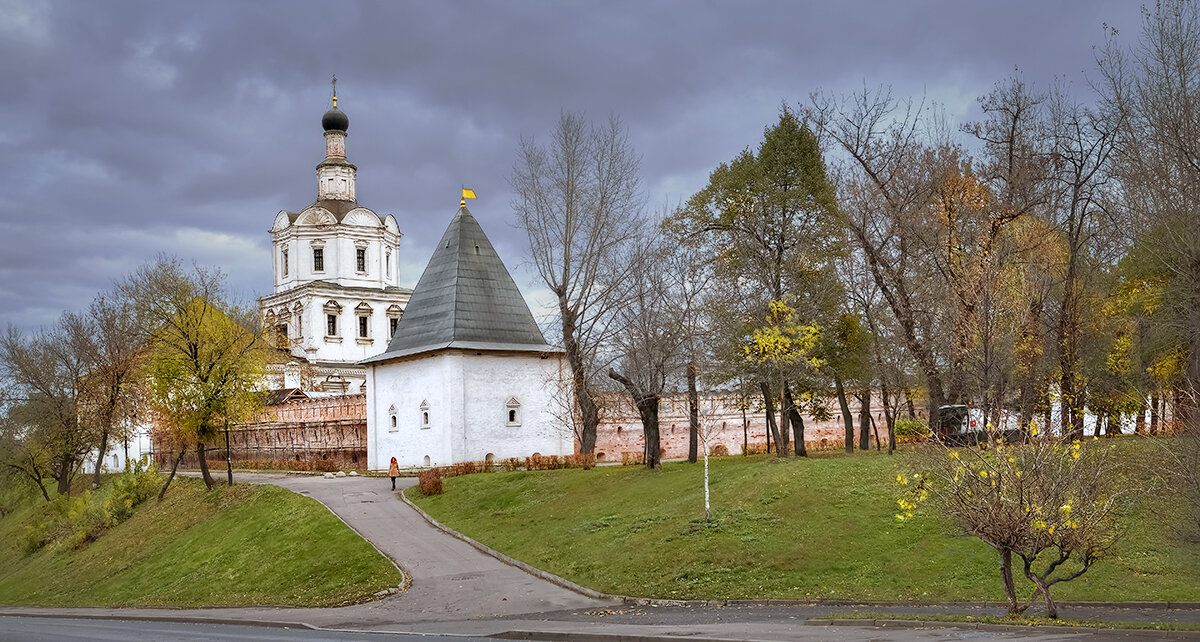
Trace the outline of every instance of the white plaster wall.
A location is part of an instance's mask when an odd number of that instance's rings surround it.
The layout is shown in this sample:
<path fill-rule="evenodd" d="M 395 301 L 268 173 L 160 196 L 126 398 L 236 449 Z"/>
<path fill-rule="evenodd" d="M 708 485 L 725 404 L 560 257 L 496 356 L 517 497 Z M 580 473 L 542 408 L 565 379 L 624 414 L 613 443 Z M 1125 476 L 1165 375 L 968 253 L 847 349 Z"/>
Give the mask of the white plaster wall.
<path fill-rule="evenodd" d="M 574 449 L 572 437 L 555 416 L 554 383 L 562 363 L 555 354 L 544 360 L 534 353 L 482 353 L 442 351 L 432 355 L 386 362 L 367 369 L 368 465 L 374 469 L 385 469 L 393 455 L 402 466 L 422 466 L 427 453 L 433 466 L 484 459 L 488 453 L 498 459 L 527 456 L 537 453 L 544 455 L 569 455 Z M 514 396 L 521 402 L 520 426 L 507 426 L 507 401 Z M 427 399 L 431 414 L 431 428 L 421 429 L 419 404 Z M 389 409 L 395 403 L 399 430 L 391 432 Z"/>
<path fill-rule="evenodd" d="M 455 399 L 461 399 L 461 378 L 455 375 L 461 371 L 459 355 L 443 353 L 378 364 L 368 370 L 367 400 L 368 438 L 368 463 L 372 469 L 386 469 L 391 457 L 396 457 L 401 466 L 422 466 L 427 454 L 434 466 L 452 463 L 451 435 L 456 417 L 452 410 Z M 423 400 L 428 402 L 430 409 L 430 428 L 421 428 L 420 404 Z M 397 431 L 391 431 L 389 409 L 394 404 L 397 410 Z"/>
<path fill-rule="evenodd" d="M 381 288 L 398 285 L 399 243 L 400 236 L 383 224 L 373 223 L 357 225 L 345 223 L 323 226 L 296 224 L 273 232 L 273 256 L 276 294 L 315 280 L 322 280 L 348 287 L 362 287 Z M 313 268 L 313 242 L 323 245 L 324 271 L 316 272 Z M 365 243 L 367 264 L 365 272 L 357 272 L 356 248 Z M 288 267 L 287 276 L 283 274 L 283 251 L 286 246 Z M 390 268 L 385 257 L 389 251 L 392 257 Z M 374 218 L 374 214 L 364 210 L 364 215 Z M 347 216 L 347 220 L 360 215 L 352 213 Z"/>
<path fill-rule="evenodd" d="M 487 454 L 493 454 L 497 460 L 512 457 L 527 457 L 535 453 L 546 455 L 568 455 L 574 452 L 573 438 L 555 414 L 557 406 L 553 397 L 558 388 L 556 381 L 561 363 L 557 354 L 544 359 L 537 353 L 485 353 L 481 355 L 466 353 L 463 358 L 462 374 L 464 381 L 463 404 L 466 416 L 459 461 L 484 460 Z M 507 401 L 515 397 L 520 403 L 519 426 L 509 426 L 507 422 Z"/>

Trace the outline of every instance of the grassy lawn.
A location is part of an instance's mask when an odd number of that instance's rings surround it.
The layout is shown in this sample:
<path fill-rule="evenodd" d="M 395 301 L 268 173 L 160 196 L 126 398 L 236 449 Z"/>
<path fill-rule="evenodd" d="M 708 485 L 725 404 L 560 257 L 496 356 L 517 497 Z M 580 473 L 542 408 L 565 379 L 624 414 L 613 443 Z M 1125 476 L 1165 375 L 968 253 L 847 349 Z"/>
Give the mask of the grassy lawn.
<path fill-rule="evenodd" d="M 600 591 L 641 597 L 707 599 L 763 598 L 969 601 L 1002 599 L 998 554 L 977 539 L 955 534 L 945 523 L 926 515 L 901 523 L 896 520 L 897 472 L 906 470 L 912 456 L 901 452 L 892 457 L 871 453 L 779 460 L 772 456 L 722 457 L 711 459 L 712 522 L 703 522 L 703 464 L 668 463 L 659 472 L 630 467 L 480 474 L 447 479 L 443 496 L 424 497 L 415 486 L 407 494 L 435 518 L 508 555 Z M 1099 563 L 1078 580 L 1054 586 L 1056 600 L 1200 600 L 1200 545 L 1180 543 L 1160 527 L 1161 520 L 1148 509 L 1132 518 L 1117 555 Z"/>
<path fill-rule="evenodd" d="M 403 580 L 396 567 L 316 501 L 274 486 L 240 485 L 206 492 L 200 480 L 177 478 L 161 504 L 152 497 L 140 506 L 131 518 L 104 533 L 100 538 L 76 550 L 56 551 L 45 549 L 27 555 L 18 542 L 22 524 L 40 504 L 40 498 L 0 520 L 0 604 L 58 607 L 79 606 L 161 606 L 184 607 L 262 605 L 329 606 L 359 601 L 379 590 L 395 586 Z"/>

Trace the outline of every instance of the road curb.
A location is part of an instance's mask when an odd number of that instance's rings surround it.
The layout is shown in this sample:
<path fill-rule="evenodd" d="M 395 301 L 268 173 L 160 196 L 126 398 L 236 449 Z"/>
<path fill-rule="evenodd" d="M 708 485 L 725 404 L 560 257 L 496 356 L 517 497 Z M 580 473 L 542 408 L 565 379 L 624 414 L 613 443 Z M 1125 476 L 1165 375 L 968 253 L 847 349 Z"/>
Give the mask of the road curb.
<path fill-rule="evenodd" d="M 120 614 L 68 614 L 11 612 L 0 609 L 0 617 L 13 617 L 55 619 L 70 619 L 116 621 L 160 622 L 187 624 L 207 624 L 238 625 L 284 629 L 299 628 L 309 630 L 324 630 L 319 627 L 301 622 L 285 622 L 231 618 L 152 615 Z"/>
<path fill-rule="evenodd" d="M 487 636 L 491 638 L 513 640 L 524 640 L 553 642 L 557 641 L 568 642 L 679 642 L 681 636 L 654 636 L 630 634 L 612 634 L 542 631 L 519 631 L 508 631 Z M 729 639 L 694 637 L 688 636 L 686 639 L 692 642 L 729 642 Z"/>
<path fill-rule="evenodd" d="M 992 632 L 1026 632 L 1033 631 L 1055 633 L 1086 634 L 1095 635 L 1102 634 L 1123 633 L 1139 639 L 1193 639 L 1200 640 L 1200 631 L 1127 628 L 1114 627 L 1110 628 L 1028 624 L 1004 624 L 943 620 L 891 619 L 819 618 L 808 618 L 804 624 L 808 626 L 850 626 L 855 627 L 920 629 L 933 628 L 951 628 Z"/>
<path fill-rule="evenodd" d="M 594 599 L 626 602 L 632 598 L 598 592 L 537 568 L 499 552 L 445 525 L 433 518 L 405 496 L 402 490 L 396 493 L 402 501 L 415 511 L 431 526 L 466 543 L 476 549 L 504 563 L 524 571 L 534 576 L 585 596 Z"/>

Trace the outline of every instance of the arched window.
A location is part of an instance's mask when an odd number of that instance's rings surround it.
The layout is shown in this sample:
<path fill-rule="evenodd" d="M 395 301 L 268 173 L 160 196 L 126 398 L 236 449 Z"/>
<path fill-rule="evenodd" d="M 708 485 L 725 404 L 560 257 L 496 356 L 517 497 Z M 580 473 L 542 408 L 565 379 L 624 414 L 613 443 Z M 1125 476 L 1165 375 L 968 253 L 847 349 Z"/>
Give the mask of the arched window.
<path fill-rule="evenodd" d="M 431 464 L 431 459 L 429 455 L 425 455 L 423 460 L 424 464 L 424 466 L 429 467 Z"/>
<path fill-rule="evenodd" d="M 506 403 L 506 425 L 512 427 L 520 426 L 521 424 L 520 402 L 514 397 L 510 397 Z"/>
<path fill-rule="evenodd" d="M 389 417 L 389 432 L 398 432 L 397 410 L 394 404 L 388 409 Z"/>
<path fill-rule="evenodd" d="M 430 428 L 430 407 L 427 401 L 423 400 L 420 405 L 421 421 L 421 428 L 426 429 Z"/>

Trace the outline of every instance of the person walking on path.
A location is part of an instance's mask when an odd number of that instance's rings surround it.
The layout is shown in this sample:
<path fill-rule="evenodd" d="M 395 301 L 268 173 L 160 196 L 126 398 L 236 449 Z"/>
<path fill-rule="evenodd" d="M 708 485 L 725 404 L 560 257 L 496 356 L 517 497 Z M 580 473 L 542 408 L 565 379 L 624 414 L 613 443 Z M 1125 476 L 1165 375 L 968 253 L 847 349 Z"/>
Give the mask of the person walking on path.
<path fill-rule="evenodd" d="M 390 463 L 388 474 L 391 480 L 392 486 L 392 491 L 396 491 L 396 480 L 399 475 L 399 466 L 396 458 L 392 456 Z"/>

